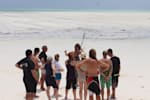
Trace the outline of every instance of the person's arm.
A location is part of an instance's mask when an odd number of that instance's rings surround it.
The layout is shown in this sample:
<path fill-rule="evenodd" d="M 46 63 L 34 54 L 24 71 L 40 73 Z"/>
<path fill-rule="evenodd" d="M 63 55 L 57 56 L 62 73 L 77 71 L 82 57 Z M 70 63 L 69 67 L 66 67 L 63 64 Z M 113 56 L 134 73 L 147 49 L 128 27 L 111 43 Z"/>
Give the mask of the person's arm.
<path fill-rule="evenodd" d="M 22 69 L 22 64 L 15 64 L 16 67 L 22 70 L 23 68 Z"/>
<path fill-rule="evenodd" d="M 56 70 L 56 68 L 54 64 L 52 64 L 53 76 L 55 76 Z"/>
<path fill-rule="evenodd" d="M 26 58 L 22 59 L 15 64 L 16 67 L 22 70 L 23 70 L 23 64 L 25 60 L 25 59 Z"/>
<path fill-rule="evenodd" d="M 100 71 L 103 72 L 107 71 L 109 68 L 110 67 L 109 64 L 106 63 L 101 60 L 99 60 L 98 63 L 99 63 Z"/>
<path fill-rule="evenodd" d="M 37 83 L 39 82 L 37 73 L 35 69 L 33 69 L 31 70 L 33 78 L 35 79 Z"/>
<path fill-rule="evenodd" d="M 76 68 L 80 69 L 80 67 L 85 65 L 87 61 L 88 60 L 82 60 L 84 61 L 80 61 L 80 62 L 76 64 Z"/>
<path fill-rule="evenodd" d="M 63 72 L 64 70 L 62 67 L 57 70 Z"/>
<path fill-rule="evenodd" d="M 102 71 L 101 75 L 104 77 L 106 77 Z"/>
<path fill-rule="evenodd" d="M 86 66 L 87 68 L 86 64 L 87 60 L 83 60 L 83 61 L 78 62 L 75 67 L 78 68 L 76 69 L 82 72 L 82 73 L 87 74 Z M 82 68 L 81 69 L 81 67 L 82 67 Z M 83 71 L 83 69 L 84 69 L 84 70 Z"/>

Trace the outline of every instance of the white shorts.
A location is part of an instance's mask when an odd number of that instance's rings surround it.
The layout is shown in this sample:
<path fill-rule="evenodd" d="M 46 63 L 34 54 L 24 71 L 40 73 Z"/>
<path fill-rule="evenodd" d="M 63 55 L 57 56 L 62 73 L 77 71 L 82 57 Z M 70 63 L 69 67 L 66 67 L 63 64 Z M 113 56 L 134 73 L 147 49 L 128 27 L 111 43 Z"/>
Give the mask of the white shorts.
<path fill-rule="evenodd" d="M 93 92 L 89 90 L 89 96 L 92 96 L 94 93 Z"/>

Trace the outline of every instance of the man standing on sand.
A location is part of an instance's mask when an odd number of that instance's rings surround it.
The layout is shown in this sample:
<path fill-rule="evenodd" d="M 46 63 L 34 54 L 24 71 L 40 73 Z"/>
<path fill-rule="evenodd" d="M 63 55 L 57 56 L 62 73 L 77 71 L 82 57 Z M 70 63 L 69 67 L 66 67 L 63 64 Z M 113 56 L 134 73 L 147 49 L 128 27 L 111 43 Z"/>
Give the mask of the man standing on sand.
<path fill-rule="evenodd" d="M 26 49 L 26 57 L 21 60 L 20 61 L 16 63 L 16 67 L 22 70 L 23 70 L 23 80 L 26 90 L 26 100 L 33 100 L 35 96 L 36 90 L 36 86 L 38 82 L 38 77 L 36 73 L 35 65 L 31 58 L 32 58 L 32 52 L 29 48 L 27 51 Z"/>
<path fill-rule="evenodd" d="M 40 49 L 38 48 L 34 48 L 34 53 L 32 57 L 32 61 L 34 62 L 36 71 L 38 78 L 39 81 L 39 76 L 40 76 L 39 72 L 39 68 L 43 65 L 42 64 L 38 56 L 39 56 Z M 36 98 L 40 96 L 35 95 Z M 36 87 L 37 87 L 37 86 L 36 85 Z"/>
<path fill-rule="evenodd" d="M 107 91 L 107 100 L 109 100 L 110 94 L 110 87 L 112 82 L 111 82 L 112 68 L 112 61 L 109 59 L 107 59 L 107 52 L 105 51 L 103 51 L 103 58 L 101 60 L 104 62 L 108 63 L 110 67 L 108 70 L 102 73 L 101 73 L 100 77 L 101 85 L 101 90 L 102 100 L 104 100 L 104 91 L 105 85 L 106 83 Z"/>
<path fill-rule="evenodd" d="M 93 95 L 94 93 L 96 96 L 96 100 L 101 100 L 100 95 L 100 88 L 99 83 L 98 74 L 101 74 L 99 73 L 105 71 L 109 69 L 109 65 L 106 63 L 100 60 L 97 60 L 96 55 L 96 51 L 94 49 L 90 49 L 89 54 L 89 58 L 86 59 L 76 64 L 76 67 L 82 71 L 82 72 L 86 74 L 87 78 L 87 81 L 88 87 L 87 87 L 89 91 L 89 100 L 94 100 Z"/>
<path fill-rule="evenodd" d="M 44 86 L 45 74 L 46 73 L 44 67 L 47 61 L 47 54 L 46 53 L 48 49 L 46 45 L 45 45 L 43 46 L 42 47 L 42 51 L 39 55 L 39 57 L 42 63 L 41 72 L 41 77 L 40 81 L 41 85 L 41 90 L 45 91 L 43 90 L 45 90 Z"/>
<path fill-rule="evenodd" d="M 119 76 L 120 70 L 120 61 L 119 57 L 113 55 L 113 50 L 112 49 L 109 49 L 108 48 L 107 53 L 111 58 L 113 68 L 112 75 L 112 93 L 111 97 L 112 99 L 116 99 L 116 89 L 118 85 Z"/>

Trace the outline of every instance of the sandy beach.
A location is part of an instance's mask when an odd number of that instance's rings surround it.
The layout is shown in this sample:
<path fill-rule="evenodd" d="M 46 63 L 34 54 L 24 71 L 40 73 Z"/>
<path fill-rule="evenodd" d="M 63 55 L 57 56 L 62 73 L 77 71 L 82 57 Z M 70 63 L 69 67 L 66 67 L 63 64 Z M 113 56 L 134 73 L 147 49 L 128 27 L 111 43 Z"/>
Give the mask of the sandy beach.
<path fill-rule="evenodd" d="M 119 82 L 119 86 L 117 90 L 117 100 L 150 100 L 149 94 L 150 92 L 149 83 L 150 85 L 149 75 L 150 77 L 149 70 L 150 63 L 149 61 L 149 57 L 150 45 L 147 44 L 150 43 L 150 39 L 146 39 L 118 40 L 106 40 L 100 39 L 94 40 L 90 39 L 86 39 L 84 44 L 83 46 L 85 50 L 86 51 L 87 51 L 91 48 L 95 48 L 97 50 L 97 54 L 99 59 L 102 57 L 101 53 L 102 51 L 107 49 L 108 48 L 113 48 L 114 52 L 114 54 L 120 57 L 121 61 L 121 74 Z M 0 90 L 1 88 L 0 95 L 0 100 L 22 100 L 24 99 L 25 89 L 22 80 L 22 71 L 16 68 L 15 68 L 14 64 L 19 60 L 24 57 L 24 53 L 25 49 L 29 48 L 32 49 L 35 47 L 40 47 L 44 44 L 46 44 L 47 45 L 49 49 L 47 54 L 52 56 L 56 53 L 60 53 L 60 60 L 63 65 L 64 65 L 64 61 L 67 59 L 64 54 L 64 50 L 69 50 L 67 51 L 73 50 L 73 45 L 77 42 L 81 43 L 81 39 L 57 39 L 53 38 L 53 39 L 49 38 L 51 39 L 46 38 L 48 39 L 34 39 L 14 40 L 10 40 L 0 41 L 1 49 L 0 48 L 1 55 L 0 62 L 1 60 L 0 67 L 0 77 L 1 81 Z M 60 92 L 63 96 L 59 99 L 62 100 L 64 97 L 65 86 L 65 82 L 66 70 L 63 74 L 63 78 L 61 82 L 61 87 Z M 38 92 L 39 97 L 40 96 L 38 100 L 47 100 L 47 97 L 45 92 Z M 69 93 L 70 99 L 73 99 L 71 91 Z"/>
<path fill-rule="evenodd" d="M 98 59 L 102 59 L 102 51 L 111 48 L 114 50 L 114 54 L 120 57 L 121 63 L 121 73 L 119 83 L 117 90 L 117 100 L 150 100 L 150 90 L 149 83 L 150 85 L 149 75 L 150 64 L 149 57 L 150 45 L 147 43 L 150 43 L 150 23 L 150 13 L 130 12 L 94 12 L 0 12 L 0 52 L 1 57 L 0 58 L 0 90 L 0 100 L 24 100 L 25 90 L 24 85 L 22 79 L 23 74 L 21 70 L 18 69 L 14 66 L 17 61 L 25 57 L 24 53 L 26 49 L 33 49 L 37 47 L 41 48 L 42 45 L 48 45 L 48 50 L 47 54 L 52 56 L 56 53 L 60 53 L 60 61 L 64 66 L 64 61 L 67 59 L 64 54 L 64 50 L 70 51 L 73 50 L 74 44 L 78 42 L 81 43 L 81 40 L 83 33 L 86 33 L 86 38 L 83 45 L 83 49 L 87 52 L 87 56 L 89 48 L 93 48 L 97 50 L 97 55 Z M 65 88 L 66 80 L 65 82 L 66 75 L 66 71 L 65 71 L 62 78 L 61 85 L 60 93 L 62 94 L 61 100 L 64 98 Z M 47 100 L 46 92 L 41 92 L 38 90 L 39 100 Z M 72 91 L 70 90 L 69 94 L 69 98 L 73 100 Z"/>

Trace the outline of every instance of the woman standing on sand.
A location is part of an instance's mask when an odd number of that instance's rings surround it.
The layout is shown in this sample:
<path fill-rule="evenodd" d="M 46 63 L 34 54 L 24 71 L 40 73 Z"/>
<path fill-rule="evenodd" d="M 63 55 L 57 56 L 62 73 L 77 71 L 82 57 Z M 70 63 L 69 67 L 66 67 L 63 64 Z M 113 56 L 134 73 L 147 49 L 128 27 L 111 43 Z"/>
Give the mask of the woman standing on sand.
<path fill-rule="evenodd" d="M 61 72 L 64 71 L 63 67 L 62 66 L 59 62 L 60 55 L 59 54 L 55 54 L 54 57 L 54 62 L 53 63 L 55 67 L 56 72 L 55 75 L 55 79 L 58 86 L 58 89 L 61 81 L 62 76 Z M 59 94 L 58 92 L 58 96 L 62 96 Z M 52 95 L 55 96 L 55 95 L 56 94 Z"/>
<path fill-rule="evenodd" d="M 79 92 L 80 100 L 82 100 L 82 95 L 83 97 L 82 93 L 83 95 L 83 89 L 84 91 L 84 100 L 88 99 L 87 98 L 87 85 L 86 78 L 87 78 L 85 73 L 84 73 L 79 69 L 77 67 L 78 76 L 79 90 Z M 81 60 L 82 61 L 86 59 L 86 55 L 83 51 L 80 56 Z"/>
<path fill-rule="evenodd" d="M 74 61 L 74 54 L 75 53 L 71 52 L 69 53 L 68 54 L 68 61 L 67 59 L 65 63 L 66 65 L 67 70 L 66 81 L 66 87 L 65 96 L 65 100 L 69 99 L 68 98 L 68 91 L 71 87 L 73 90 L 73 92 L 74 100 L 76 100 L 76 95 L 77 81 L 76 69 L 74 64 L 71 63 Z"/>

